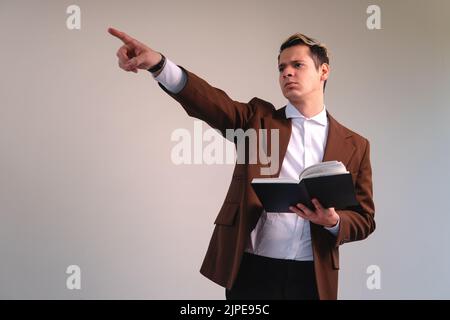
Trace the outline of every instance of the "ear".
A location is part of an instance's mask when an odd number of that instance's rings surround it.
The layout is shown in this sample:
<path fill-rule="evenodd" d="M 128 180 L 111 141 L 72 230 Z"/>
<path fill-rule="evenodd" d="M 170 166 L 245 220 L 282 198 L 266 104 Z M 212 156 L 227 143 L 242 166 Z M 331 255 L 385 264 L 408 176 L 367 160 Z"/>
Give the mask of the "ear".
<path fill-rule="evenodd" d="M 330 67 L 329 64 L 325 63 L 323 63 L 320 68 L 321 76 L 320 80 L 324 81 L 328 79 L 330 71 Z"/>

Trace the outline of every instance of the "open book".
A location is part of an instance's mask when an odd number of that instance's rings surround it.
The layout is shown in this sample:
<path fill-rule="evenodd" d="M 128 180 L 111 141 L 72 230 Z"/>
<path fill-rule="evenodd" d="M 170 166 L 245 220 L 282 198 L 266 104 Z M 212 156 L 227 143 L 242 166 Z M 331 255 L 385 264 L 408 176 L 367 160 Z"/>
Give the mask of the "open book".
<path fill-rule="evenodd" d="M 251 183 L 253 188 L 264 208 L 268 212 L 291 212 L 289 206 L 301 203 L 313 210 L 315 209 L 310 199 L 317 198 L 324 208 L 334 207 L 336 209 L 343 209 L 358 205 L 351 175 L 340 161 L 328 161 L 313 165 L 304 169 L 300 174 L 298 179 L 284 178 L 254 178 Z"/>

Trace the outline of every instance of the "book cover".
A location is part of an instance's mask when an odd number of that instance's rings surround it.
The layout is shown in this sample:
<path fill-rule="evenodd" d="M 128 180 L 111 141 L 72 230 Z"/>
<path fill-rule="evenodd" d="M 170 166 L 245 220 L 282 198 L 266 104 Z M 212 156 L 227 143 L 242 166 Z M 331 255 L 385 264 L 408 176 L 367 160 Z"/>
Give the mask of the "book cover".
<path fill-rule="evenodd" d="M 266 212 L 291 212 L 289 206 L 294 206 L 299 202 L 314 210 L 311 200 L 316 197 L 324 208 L 334 207 L 336 210 L 350 208 L 358 205 L 351 175 L 345 168 L 342 163 L 335 161 L 323 162 L 307 168 L 300 174 L 298 180 L 286 178 L 257 178 L 253 179 L 251 184 Z"/>

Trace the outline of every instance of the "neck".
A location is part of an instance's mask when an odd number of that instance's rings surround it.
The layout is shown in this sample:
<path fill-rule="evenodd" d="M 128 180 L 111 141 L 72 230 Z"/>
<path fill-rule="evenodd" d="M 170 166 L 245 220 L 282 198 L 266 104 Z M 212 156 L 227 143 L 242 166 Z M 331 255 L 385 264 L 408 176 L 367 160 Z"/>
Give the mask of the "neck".
<path fill-rule="evenodd" d="M 312 118 L 323 110 L 324 102 L 323 95 L 319 95 L 319 96 L 313 98 L 309 98 L 306 100 L 300 100 L 290 101 L 290 102 L 301 114 L 307 118 Z"/>

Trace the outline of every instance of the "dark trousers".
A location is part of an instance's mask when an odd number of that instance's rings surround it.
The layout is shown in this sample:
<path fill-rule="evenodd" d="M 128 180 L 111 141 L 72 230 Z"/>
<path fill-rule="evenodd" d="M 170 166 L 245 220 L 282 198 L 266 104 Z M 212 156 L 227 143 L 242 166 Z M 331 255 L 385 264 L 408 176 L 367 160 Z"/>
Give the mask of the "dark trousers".
<path fill-rule="evenodd" d="M 297 300 L 318 300 L 318 295 L 314 270 L 314 265 L 312 261 L 301 261 L 277 259 L 245 253 L 244 254 L 240 269 L 234 285 L 231 290 L 226 289 L 226 300 L 240 300 L 251 299 L 270 300 L 288 299 Z"/>

